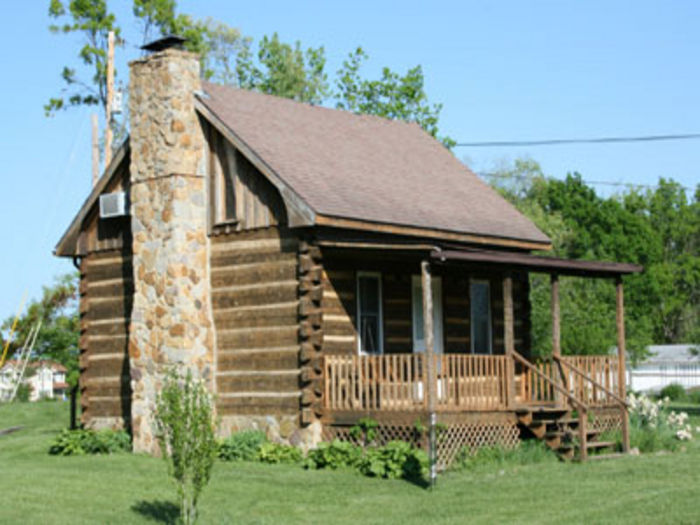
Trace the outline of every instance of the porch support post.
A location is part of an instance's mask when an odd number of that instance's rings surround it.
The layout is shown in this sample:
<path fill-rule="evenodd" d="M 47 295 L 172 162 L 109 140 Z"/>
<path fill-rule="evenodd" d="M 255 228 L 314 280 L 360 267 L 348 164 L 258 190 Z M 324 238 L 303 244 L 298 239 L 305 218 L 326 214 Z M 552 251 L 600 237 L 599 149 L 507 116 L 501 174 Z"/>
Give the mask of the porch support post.
<path fill-rule="evenodd" d="M 623 285 L 621 276 L 617 276 L 616 281 L 616 315 L 617 335 L 618 357 L 618 379 L 619 397 L 626 400 L 626 347 L 624 317 L 624 296 Z M 628 452 L 630 447 L 629 442 L 629 421 L 628 412 L 624 406 L 621 410 L 622 422 L 622 437 L 623 451 Z"/>
<path fill-rule="evenodd" d="M 561 342 L 560 319 L 559 287 L 559 279 L 558 274 L 551 274 L 551 304 L 552 326 L 552 355 L 556 357 L 561 357 Z"/>
<path fill-rule="evenodd" d="M 435 365 L 434 342 L 433 309 L 430 261 L 421 261 L 421 268 L 423 303 L 423 317 L 424 327 L 426 371 L 427 379 L 427 406 L 429 417 L 429 446 L 430 480 L 431 487 L 435 485 L 437 473 L 436 426 L 436 415 L 435 411 L 437 395 L 437 383 Z"/>
<path fill-rule="evenodd" d="M 515 351 L 514 334 L 514 322 L 512 282 L 512 275 L 506 274 L 503 279 L 503 291 L 504 339 L 505 353 L 507 357 L 507 364 L 506 369 L 508 376 L 506 379 L 506 384 L 507 390 L 506 394 L 508 407 L 512 406 L 514 402 L 515 382 L 513 355 Z"/>
<path fill-rule="evenodd" d="M 561 337 L 560 314 L 559 289 L 559 274 L 553 273 L 550 278 L 551 282 L 551 305 L 552 327 L 552 353 L 553 357 L 557 358 L 561 357 Z M 558 383 L 563 383 L 565 388 L 568 390 L 568 382 L 566 378 L 565 373 L 560 363 L 555 359 L 556 366 L 560 373 L 555 378 Z M 562 399 L 559 391 L 555 391 L 554 394 L 556 402 L 559 403 Z"/>

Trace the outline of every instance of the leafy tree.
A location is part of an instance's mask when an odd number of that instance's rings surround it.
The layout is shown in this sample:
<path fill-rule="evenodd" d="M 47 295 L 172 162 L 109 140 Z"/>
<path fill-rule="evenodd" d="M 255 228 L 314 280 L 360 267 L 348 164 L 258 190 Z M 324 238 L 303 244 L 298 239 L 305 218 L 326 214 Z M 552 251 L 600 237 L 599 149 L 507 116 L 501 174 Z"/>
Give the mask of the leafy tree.
<path fill-rule="evenodd" d="M 81 34 L 84 38 L 84 43 L 78 53 L 79 60 L 93 72 L 89 80 L 79 78 L 75 68 L 64 66 L 61 73 L 64 86 L 59 95 L 50 99 L 44 108 L 47 115 L 52 115 L 57 111 L 75 106 L 88 105 L 99 105 L 104 108 L 106 101 L 106 70 L 108 39 L 109 32 L 113 30 L 118 44 L 121 31 L 116 24 L 116 16 L 108 10 L 106 0 L 71 0 L 67 2 L 60 0 L 50 0 L 49 16 L 58 22 L 49 26 L 50 32 L 67 34 L 74 33 Z"/>
<path fill-rule="evenodd" d="M 53 285 L 44 287 L 42 297 L 30 303 L 24 314 L 19 319 L 13 340 L 10 345 L 8 355 L 12 356 L 28 338 L 31 329 L 41 320 L 42 324 L 33 351 L 33 358 L 54 360 L 64 365 L 68 370 L 68 382 L 74 384 L 77 379 L 78 365 L 79 316 L 77 303 L 78 277 L 77 272 L 58 277 Z M 2 324 L 2 330 L 7 333 L 13 322 L 15 317 L 8 317 Z"/>
<path fill-rule="evenodd" d="M 420 65 L 411 68 L 402 76 L 387 67 L 383 67 L 381 78 L 374 80 L 363 79 L 360 75 L 361 66 L 369 57 L 362 48 L 358 47 L 344 62 L 338 73 L 336 83 L 337 91 L 336 95 L 337 100 L 336 107 L 358 113 L 375 115 L 387 118 L 415 122 L 434 137 L 438 138 L 438 122 L 442 104 L 429 104 L 424 87 L 424 76 Z M 450 149 L 457 143 L 449 137 L 443 137 L 439 139 Z"/>
<path fill-rule="evenodd" d="M 328 104 L 350 111 L 415 122 L 434 137 L 439 136 L 438 123 L 442 105 L 428 103 L 422 68 L 417 65 L 401 75 L 385 67 L 380 78 L 371 81 L 360 76 L 361 65 L 369 58 L 362 48 L 357 48 L 344 63 L 335 80 L 336 91 L 332 91 L 329 85 L 324 47 L 303 49 L 300 41 L 292 44 L 281 41 L 277 34 L 261 39 L 254 54 L 252 39 L 242 36 L 239 30 L 213 19 L 199 20 L 177 11 L 177 0 L 133 0 L 132 11 L 136 22 L 141 26 L 143 43 L 157 35 L 177 34 L 186 38 L 185 48 L 201 55 L 203 77 L 218 82 L 313 104 Z M 113 29 L 118 37 L 120 32 L 113 14 L 108 11 L 106 0 L 50 0 L 50 14 L 53 18 L 70 20 L 62 26 L 50 26 L 54 32 L 83 32 L 88 42 L 79 55 L 86 65 L 94 66 L 94 73 L 90 83 L 79 79 L 74 69 L 64 68 L 63 79 L 74 92 L 67 97 L 53 97 L 45 107 L 48 115 L 67 107 L 86 104 L 105 104 L 107 33 Z M 450 137 L 438 137 L 448 148 L 455 143 Z"/>
<path fill-rule="evenodd" d="M 198 499 L 203 489 L 209 481 L 213 465 L 217 452 L 213 414 L 213 402 L 204 383 L 194 378 L 190 370 L 184 376 L 174 371 L 169 374 L 162 389 L 157 398 L 156 421 L 159 442 L 163 456 L 168 464 L 168 469 L 177 486 L 180 503 L 180 512 L 183 523 L 190 524 L 196 520 Z"/>

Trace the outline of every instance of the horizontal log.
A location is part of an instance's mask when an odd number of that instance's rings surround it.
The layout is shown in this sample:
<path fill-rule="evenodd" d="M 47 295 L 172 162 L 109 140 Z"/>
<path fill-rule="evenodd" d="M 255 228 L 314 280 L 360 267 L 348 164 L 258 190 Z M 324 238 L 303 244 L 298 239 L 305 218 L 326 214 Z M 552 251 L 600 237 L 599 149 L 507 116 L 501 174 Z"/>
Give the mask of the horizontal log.
<path fill-rule="evenodd" d="M 286 281 L 295 280 L 297 275 L 297 268 L 294 260 L 282 260 L 264 263 L 247 265 L 243 265 L 212 269 L 211 276 L 212 289 L 231 286 L 256 284 L 265 282 Z"/>
<path fill-rule="evenodd" d="M 299 328 L 296 324 L 291 326 L 273 327 L 264 327 L 248 328 L 225 330 L 218 330 L 217 335 L 217 340 L 219 348 L 226 349 L 245 348 L 249 349 L 275 347 L 297 344 Z"/>
<path fill-rule="evenodd" d="M 103 354 L 115 354 L 120 353 L 127 356 L 128 350 L 128 336 L 124 333 L 118 335 L 102 336 L 94 336 L 88 333 L 87 340 L 88 350 L 92 356 Z"/>
<path fill-rule="evenodd" d="M 87 419 L 98 417 L 123 417 L 130 413 L 130 405 L 131 403 L 129 398 L 112 397 L 96 398 L 94 396 L 90 396 L 87 411 L 86 409 L 85 415 Z"/>
<path fill-rule="evenodd" d="M 91 321 L 87 321 L 85 324 L 85 329 L 88 330 L 90 335 L 109 335 L 126 334 L 128 331 L 130 320 L 130 318 L 116 318 Z"/>
<path fill-rule="evenodd" d="M 87 367 L 84 374 L 86 380 L 102 377 L 111 377 L 125 375 L 129 375 L 129 362 L 127 356 L 113 357 L 106 359 L 94 359 L 94 355 L 89 355 L 88 360 Z"/>
<path fill-rule="evenodd" d="M 324 339 L 323 350 L 324 354 L 353 355 L 357 353 L 357 343 L 355 340 L 351 342 L 349 341 L 337 341 L 330 339 Z"/>
<path fill-rule="evenodd" d="M 117 297 L 98 301 L 90 300 L 86 318 L 91 321 L 96 320 L 119 318 L 130 317 L 132 308 L 132 301 Z"/>
<path fill-rule="evenodd" d="M 291 347 L 286 349 L 251 351 L 219 351 L 217 355 L 217 369 L 222 372 L 228 370 L 251 371 L 259 370 L 260 371 L 290 369 L 297 369 L 299 365 L 299 352 L 298 347 Z"/>
<path fill-rule="evenodd" d="M 131 278 L 125 279 L 120 278 L 104 281 L 91 282 L 87 292 L 89 297 L 120 297 L 125 295 L 134 294 L 134 289 Z"/>
<path fill-rule="evenodd" d="M 323 323 L 323 329 L 325 334 L 328 335 L 355 336 L 355 328 L 352 319 L 347 316 L 335 316 L 328 320 L 328 316 L 324 316 Z"/>
<path fill-rule="evenodd" d="M 218 376 L 216 380 L 218 394 L 246 392 L 294 391 L 300 387 L 298 371 L 293 374 L 282 374 L 271 372 L 260 372 L 255 374 L 235 376 Z"/>
<path fill-rule="evenodd" d="M 280 326 L 296 324 L 298 317 L 298 306 L 296 302 L 287 303 L 264 305 L 262 307 L 251 310 L 214 310 L 214 319 L 217 330 L 224 330 L 234 328 L 246 328 Z"/>
<path fill-rule="evenodd" d="M 295 252 L 239 252 L 233 251 L 219 254 L 212 254 L 210 261 L 212 269 L 224 267 L 235 267 L 235 265 L 268 263 L 273 262 L 287 262 L 291 264 L 296 264 L 297 257 Z"/>
<path fill-rule="evenodd" d="M 240 289 L 234 292 L 229 292 L 213 291 L 212 296 L 212 301 L 214 309 L 229 308 L 243 306 L 261 305 L 274 303 L 289 302 L 293 301 L 297 299 L 297 281 L 289 281 L 280 283 L 267 283 L 263 286 Z"/>
<path fill-rule="evenodd" d="M 117 279 L 129 279 L 133 278 L 133 271 L 130 260 L 114 264 L 104 264 L 96 266 L 93 265 L 89 266 L 86 272 L 86 276 L 88 281 L 88 290 L 90 286 L 101 281 L 107 281 Z"/>
<path fill-rule="evenodd" d="M 268 395 L 264 396 L 258 395 L 239 395 L 235 396 L 227 395 L 219 395 L 217 398 L 217 412 L 221 415 L 257 415 L 296 414 L 299 412 L 300 394 L 290 395 Z"/>

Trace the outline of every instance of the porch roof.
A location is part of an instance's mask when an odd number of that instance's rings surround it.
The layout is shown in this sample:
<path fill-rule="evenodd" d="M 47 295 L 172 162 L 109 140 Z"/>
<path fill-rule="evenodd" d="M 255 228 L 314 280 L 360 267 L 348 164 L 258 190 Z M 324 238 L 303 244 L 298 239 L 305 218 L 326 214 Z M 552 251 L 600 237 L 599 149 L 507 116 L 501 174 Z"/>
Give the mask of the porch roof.
<path fill-rule="evenodd" d="M 642 272 L 643 266 L 630 263 L 578 260 L 532 255 L 527 253 L 463 249 L 435 249 L 431 251 L 431 259 L 441 262 L 486 263 L 500 266 L 546 273 L 578 276 L 601 277 L 613 277 Z"/>

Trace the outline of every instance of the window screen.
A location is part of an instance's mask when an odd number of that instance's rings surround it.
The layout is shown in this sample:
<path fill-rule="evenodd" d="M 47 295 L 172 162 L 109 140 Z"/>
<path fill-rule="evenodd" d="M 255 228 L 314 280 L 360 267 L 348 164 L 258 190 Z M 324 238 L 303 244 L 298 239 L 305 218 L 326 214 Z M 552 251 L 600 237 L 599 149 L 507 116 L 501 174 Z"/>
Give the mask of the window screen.
<path fill-rule="evenodd" d="M 470 286 L 471 324 L 471 352 L 477 354 L 491 354 L 492 350 L 491 343 L 491 323 L 490 300 L 490 287 L 488 281 L 473 281 Z"/>
<path fill-rule="evenodd" d="M 375 274 L 358 274 L 358 315 L 359 347 L 361 353 L 374 354 L 380 354 L 382 351 L 382 344 L 381 293 L 381 283 L 380 276 Z"/>

